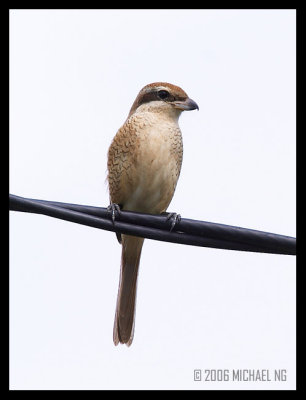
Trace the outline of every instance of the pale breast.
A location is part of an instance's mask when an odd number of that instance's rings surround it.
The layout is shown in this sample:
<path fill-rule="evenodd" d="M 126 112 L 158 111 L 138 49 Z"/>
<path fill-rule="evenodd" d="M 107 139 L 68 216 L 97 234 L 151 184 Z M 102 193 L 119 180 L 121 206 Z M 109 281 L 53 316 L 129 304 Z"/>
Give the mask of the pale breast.
<path fill-rule="evenodd" d="M 128 134 L 121 133 L 117 139 L 117 149 L 112 150 L 113 154 L 121 155 L 112 163 L 121 165 L 117 169 L 116 189 L 117 199 L 111 201 L 123 204 L 123 209 L 135 211 L 153 213 L 160 213 L 166 210 L 173 196 L 180 172 L 183 152 L 182 137 L 177 121 L 161 120 L 156 121 L 155 115 L 145 118 L 141 115 L 136 115 L 127 121 L 125 129 L 130 126 Z M 124 143 L 124 151 L 120 150 L 121 146 L 119 142 Z"/>

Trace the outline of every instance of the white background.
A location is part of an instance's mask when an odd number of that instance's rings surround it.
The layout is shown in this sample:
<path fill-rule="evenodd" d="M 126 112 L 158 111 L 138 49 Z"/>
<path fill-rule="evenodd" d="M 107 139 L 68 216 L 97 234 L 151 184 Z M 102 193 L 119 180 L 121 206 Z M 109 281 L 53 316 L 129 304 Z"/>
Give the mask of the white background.
<path fill-rule="evenodd" d="M 107 207 L 109 202 L 105 178 L 108 147 L 118 128 L 122 125 L 137 94 L 144 85 L 156 81 L 167 81 L 180 86 L 198 103 L 201 111 L 185 112 L 180 120 L 184 141 L 183 167 L 175 195 L 169 209 L 186 217 L 295 236 L 295 10 L 10 10 L 10 193 L 26 197 Z M 295 257 L 209 249 L 146 240 L 144 244 L 139 275 L 135 337 L 131 347 L 113 345 L 112 333 L 119 274 L 121 248 L 112 233 L 38 215 L 10 212 L 10 389 L 269 389 L 295 389 Z M 286 382 L 193 382 L 193 369 L 266 369 L 287 369 Z"/>

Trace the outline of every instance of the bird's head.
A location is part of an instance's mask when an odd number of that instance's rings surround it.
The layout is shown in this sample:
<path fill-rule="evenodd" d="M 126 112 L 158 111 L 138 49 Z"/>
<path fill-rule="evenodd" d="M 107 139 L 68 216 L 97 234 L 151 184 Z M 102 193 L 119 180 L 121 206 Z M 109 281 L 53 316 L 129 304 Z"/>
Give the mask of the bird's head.
<path fill-rule="evenodd" d="M 195 101 L 189 98 L 185 91 L 179 87 L 169 83 L 163 82 L 155 82 L 147 85 L 141 89 L 133 104 L 129 114 L 129 117 L 136 112 L 163 112 L 178 116 L 184 111 L 194 110 L 199 108 Z"/>

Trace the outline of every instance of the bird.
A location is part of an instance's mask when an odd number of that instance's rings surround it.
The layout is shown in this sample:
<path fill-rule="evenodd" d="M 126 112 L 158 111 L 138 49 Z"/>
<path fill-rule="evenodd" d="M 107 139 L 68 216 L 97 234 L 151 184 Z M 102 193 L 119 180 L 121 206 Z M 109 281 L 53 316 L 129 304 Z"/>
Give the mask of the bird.
<path fill-rule="evenodd" d="M 109 147 L 107 157 L 107 179 L 109 191 L 110 203 L 109 209 L 112 213 L 112 218 L 114 223 L 116 213 L 125 210 L 151 214 L 161 214 L 165 213 L 172 199 L 181 170 L 183 154 L 183 144 L 181 131 L 178 124 L 179 117 L 183 111 L 199 109 L 197 103 L 188 96 L 185 91 L 178 86 L 165 82 L 154 82 L 143 87 L 138 94 L 123 125 L 118 130 Z M 113 331 L 113 341 L 115 345 L 122 344 L 131 345 L 134 336 L 137 281 L 140 259 L 144 238 L 124 234 L 116 233 L 118 240 L 122 247 L 119 285 Z M 174 213 L 169 213 L 176 223 L 178 214 Z"/>

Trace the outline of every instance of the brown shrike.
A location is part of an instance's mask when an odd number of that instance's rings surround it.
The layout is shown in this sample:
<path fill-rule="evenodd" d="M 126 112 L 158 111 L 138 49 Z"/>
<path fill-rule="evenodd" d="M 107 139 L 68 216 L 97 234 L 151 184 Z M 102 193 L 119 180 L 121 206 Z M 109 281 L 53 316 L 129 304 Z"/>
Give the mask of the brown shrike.
<path fill-rule="evenodd" d="M 181 168 L 183 151 L 182 135 L 177 121 L 182 111 L 198 109 L 197 104 L 179 87 L 168 83 L 158 82 L 147 85 L 140 91 L 133 104 L 126 120 L 113 139 L 108 152 L 108 181 L 110 197 L 110 210 L 114 211 L 119 209 L 152 214 L 160 214 L 166 211 L 174 193 Z M 122 234 L 117 234 L 117 238 L 122 245 L 121 268 L 113 335 L 114 344 L 123 343 L 131 345 L 133 339 L 135 319 L 135 306 L 138 270 L 144 238 Z"/>

